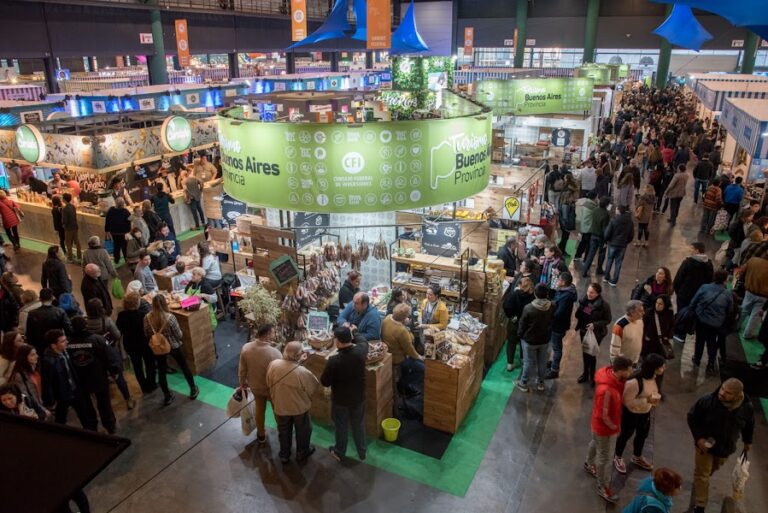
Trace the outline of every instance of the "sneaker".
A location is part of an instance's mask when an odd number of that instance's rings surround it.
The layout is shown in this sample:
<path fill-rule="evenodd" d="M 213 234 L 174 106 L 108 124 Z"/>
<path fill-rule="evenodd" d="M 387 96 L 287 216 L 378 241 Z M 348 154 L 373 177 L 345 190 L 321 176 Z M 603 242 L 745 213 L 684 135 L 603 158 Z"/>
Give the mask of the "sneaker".
<path fill-rule="evenodd" d="M 257 436 L 256 441 L 257 445 L 259 445 L 261 446 L 266 444 L 267 443 L 267 439 L 266 435 L 262 435 L 264 436 Z"/>
<path fill-rule="evenodd" d="M 583 465 L 583 469 L 589 474 L 593 477 L 597 477 L 596 467 L 595 465 L 591 465 L 586 462 Z"/>
<path fill-rule="evenodd" d="M 596 272 L 597 275 L 603 275 L 605 274 L 604 270 L 598 269 Z"/>
<path fill-rule="evenodd" d="M 649 471 L 653 471 L 653 465 L 641 456 L 639 457 L 634 455 L 631 459 L 632 464 L 639 468 L 643 470 Z"/>
<path fill-rule="evenodd" d="M 194 385 L 190 392 L 190 399 L 193 400 L 197 398 L 200 392 L 198 387 Z"/>
<path fill-rule="evenodd" d="M 674 335 L 673 338 L 673 340 L 681 344 L 685 342 L 685 339 L 678 337 L 680 336 Z"/>
<path fill-rule="evenodd" d="M 175 400 L 175 396 L 172 394 L 168 394 L 170 395 L 165 396 L 164 401 L 164 406 L 168 406 L 169 405 Z"/>
<path fill-rule="evenodd" d="M 714 364 L 710 363 L 706 366 L 705 375 L 711 377 L 716 375 L 717 373 Z"/>
<path fill-rule="evenodd" d="M 543 382 L 539 382 L 537 385 L 536 390 L 540 392 L 542 392 L 546 390 L 546 388 Z"/>
<path fill-rule="evenodd" d="M 340 463 L 341 461 L 341 456 L 335 451 L 334 447 L 329 447 L 329 452 L 331 456 L 335 461 Z"/>
<path fill-rule="evenodd" d="M 765 369 L 766 365 L 762 362 L 759 361 L 750 365 L 750 367 L 754 370 L 761 370 Z"/>
<path fill-rule="evenodd" d="M 128 398 L 126 401 L 126 405 L 128 410 L 132 410 L 135 408 L 136 402 L 133 398 Z"/>
<path fill-rule="evenodd" d="M 608 280 L 607 279 L 608 284 L 612 287 L 617 287 L 617 282 L 612 281 Z"/>
<path fill-rule="evenodd" d="M 609 282 L 608 278 L 604 276 L 602 279 L 602 282 L 609 283 Z M 600 274 L 602 273 L 597 273 Z"/>
<path fill-rule="evenodd" d="M 314 446 L 310 446 L 310 447 L 306 454 L 302 455 L 301 457 L 297 457 L 296 460 L 298 463 L 302 463 L 307 461 L 307 460 L 311 455 L 315 453 L 316 449 Z"/>
<path fill-rule="evenodd" d="M 699 367 L 701 362 L 696 360 L 695 358 L 692 358 L 692 362 L 694 367 Z"/>
<path fill-rule="evenodd" d="M 608 487 L 599 487 L 597 490 L 598 495 L 608 502 L 612 503 L 616 503 L 619 497 Z"/>
<path fill-rule="evenodd" d="M 584 383 L 588 381 L 588 375 L 585 373 L 584 373 L 577 379 L 577 383 Z"/>
<path fill-rule="evenodd" d="M 558 379 L 559 375 L 559 371 L 555 371 L 550 369 L 545 375 L 545 379 Z"/>
<path fill-rule="evenodd" d="M 642 245 L 645 248 L 649 247 L 648 246 L 648 241 L 644 241 Z"/>
<path fill-rule="evenodd" d="M 641 246 L 641 242 L 637 241 L 632 244 L 636 247 L 637 247 Z"/>
<path fill-rule="evenodd" d="M 623 475 L 627 472 L 625 463 L 622 457 L 616 456 L 614 456 L 614 461 L 613 459 L 614 466 L 617 471 L 618 472 Z"/>
<path fill-rule="evenodd" d="M 365 452 L 363 453 L 358 453 L 358 457 L 360 461 L 365 461 L 366 459 L 366 454 Z"/>
<path fill-rule="evenodd" d="M 514 365 L 512 364 L 507 364 L 506 369 L 509 372 L 513 371 L 514 367 Z"/>
<path fill-rule="evenodd" d="M 529 390 L 529 388 L 527 384 L 521 381 L 517 381 L 515 384 L 518 389 L 523 392 L 528 392 Z"/>

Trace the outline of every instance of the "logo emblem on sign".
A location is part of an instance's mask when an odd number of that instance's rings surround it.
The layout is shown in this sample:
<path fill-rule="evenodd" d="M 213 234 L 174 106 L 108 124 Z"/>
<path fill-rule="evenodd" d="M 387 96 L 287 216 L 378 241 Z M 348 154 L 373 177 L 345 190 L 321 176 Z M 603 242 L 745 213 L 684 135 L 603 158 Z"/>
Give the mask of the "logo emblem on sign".
<path fill-rule="evenodd" d="M 349 174 L 356 174 L 360 172 L 364 169 L 365 163 L 365 159 L 360 153 L 356 152 L 349 152 L 343 156 L 342 161 L 342 169 Z"/>

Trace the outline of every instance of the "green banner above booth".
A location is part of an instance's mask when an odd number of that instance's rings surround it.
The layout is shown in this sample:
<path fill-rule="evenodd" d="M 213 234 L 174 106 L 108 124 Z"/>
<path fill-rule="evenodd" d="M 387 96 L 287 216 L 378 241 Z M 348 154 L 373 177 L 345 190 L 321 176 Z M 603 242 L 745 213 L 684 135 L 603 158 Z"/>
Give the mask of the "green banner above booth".
<path fill-rule="evenodd" d="M 484 190 L 488 184 L 490 163 L 491 116 L 487 115 L 450 119 L 377 123 L 354 125 L 263 123 L 237 119 L 240 108 L 234 108 L 224 112 L 218 122 L 225 191 L 232 197 L 253 205 L 283 209 L 316 212 L 371 212 L 424 207 L 463 199 Z"/>
<path fill-rule="evenodd" d="M 593 80 L 595 85 L 609 85 L 618 81 L 620 72 L 620 68 L 619 65 L 600 64 L 586 64 L 579 67 L 574 68 L 574 77 L 581 78 L 589 78 Z M 627 69 L 627 76 L 628 74 L 628 67 Z"/>
<path fill-rule="evenodd" d="M 475 100 L 492 108 L 495 115 L 504 115 L 508 114 L 521 115 L 572 113 L 587 111 L 591 109 L 593 89 L 593 80 L 585 78 L 572 79 L 568 78 L 546 78 L 540 79 L 490 80 L 475 82 L 474 87 Z"/>

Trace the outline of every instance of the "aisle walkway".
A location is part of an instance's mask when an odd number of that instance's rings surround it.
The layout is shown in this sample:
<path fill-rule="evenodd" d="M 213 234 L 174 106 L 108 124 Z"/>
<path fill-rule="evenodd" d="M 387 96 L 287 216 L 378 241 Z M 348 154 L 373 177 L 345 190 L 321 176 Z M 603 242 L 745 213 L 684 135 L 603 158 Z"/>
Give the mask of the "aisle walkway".
<path fill-rule="evenodd" d="M 239 420 L 227 421 L 218 405 L 229 392 L 224 386 L 195 402 L 181 396 L 171 407 L 163 408 L 160 394 L 140 399 L 136 409 L 129 412 L 118 406 L 119 433 L 132 439 L 134 444 L 87 488 L 94 511 L 187 513 L 234 512 L 440 512 L 444 511 L 518 513 L 566 511 L 573 513 L 620 511 L 646 473 L 631 470 L 624 482 L 616 480 L 622 498 L 618 507 L 609 506 L 594 493 L 594 481 L 580 469 L 588 443 L 592 388 L 575 383 L 581 371 L 580 347 L 574 337 L 568 338 L 561 376 L 546 394 L 513 392 L 503 409 L 501 419 L 485 452 L 482 444 L 460 439 L 461 454 L 480 459 L 479 467 L 467 490 L 449 484 L 451 473 L 439 474 L 440 463 L 424 469 L 416 458 L 401 462 L 384 452 L 365 465 L 352 460 L 339 465 L 320 448 L 306 465 L 281 465 L 278 460 L 276 433 L 271 429 L 269 447 L 259 448 L 240 433 Z M 718 381 L 693 372 L 686 356 L 671 361 L 665 383 L 666 399 L 659 408 L 647 450 L 657 466 L 669 466 L 685 476 L 685 488 L 672 511 L 685 512 L 689 501 L 693 463 L 693 448 L 684 415 L 696 399 L 716 388 Z M 654 272 L 657 265 L 665 264 L 674 272 L 687 251 L 687 243 L 696 238 L 700 212 L 686 198 L 676 228 L 658 218 L 651 226 L 651 246 L 647 249 L 629 248 L 618 288 L 604 291 L 618 318 L 634 284 Z M 751 478 L 747 486 L 747 512 L 763 512 L 768 501 L 768 430 L 764 416 L 758 411 Z M 39 286 L 39 268 L 43 256 L 25 249 L 17 265 L 23 284 Z M 717 512 L 723 495 L 729 493 L 731 461 L 713 479 L 710 512 Z M 406 472 L 428 476 L 420 482 L 397 475 L 403 463 L 414 466 Z M 317 430 L 315 442 L 327 444 L 329 433 Z M 499 378 L 505 387 L 513 376 L 504 372 Z M 79 273 L 72 267 L 75 289 L 79 289 Z M 444 461 L 441 465 L 462 466 L 463 460 Z M 587 285 L 584 281 L 576 283 L 581 295 Z M 712 241 L 708 246 L 712 255 L 718 244 Z M 608 360 L 604 350 L 601 365 Z"/>

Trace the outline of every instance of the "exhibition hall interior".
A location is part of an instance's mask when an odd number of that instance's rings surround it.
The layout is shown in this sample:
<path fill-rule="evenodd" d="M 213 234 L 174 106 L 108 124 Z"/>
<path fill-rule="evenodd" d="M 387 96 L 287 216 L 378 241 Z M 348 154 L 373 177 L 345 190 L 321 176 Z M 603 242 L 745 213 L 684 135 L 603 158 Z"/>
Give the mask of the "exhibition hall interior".
<path fill-rule="evenodd" d="M 768 502 L 768 8 L 762 0 L 6 0 L 0 4 L 0 428 L 3 468 L 0 513 L 277 513 L 460 512 L 471 513 L 759 513 Z"/>

